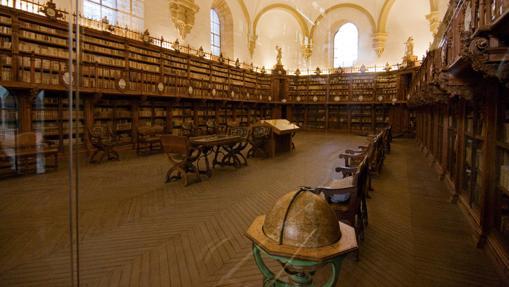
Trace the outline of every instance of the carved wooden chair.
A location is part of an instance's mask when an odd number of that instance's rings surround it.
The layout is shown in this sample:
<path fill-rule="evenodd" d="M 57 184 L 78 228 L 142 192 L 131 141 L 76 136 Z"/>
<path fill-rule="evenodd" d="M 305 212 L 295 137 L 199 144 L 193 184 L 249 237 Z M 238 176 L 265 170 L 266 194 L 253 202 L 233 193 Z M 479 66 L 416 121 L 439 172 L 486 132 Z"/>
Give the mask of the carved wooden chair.
<path fill-rule="evenodd" d="M 114 150 L 118 144 L 118 140 L 116 136 L 112 131 L 110 127 L 96 126 L 88 130 L 89 138 L 90 138 L 90 142 L 95 149 L 95 150 L 90 157 L 90 163 L 99 163 L 103 161 L 105 157 L 109 160 L 119 160 L 120 158 L 118 152 Z M 100 152 L 101 154 L 99 160 L 94 159 Z"/>
<path fill-rule="evenodd" d="M 266 145 L 270 139 L 272 132 L 272 127 L 265 125 L 255 125 L 251 127 L 250 134 L 248 138 L 248 142 L 250 143 L 251 147 L 247 153 L 247 157 L 254 157 L 260 155 L 265 158 L 269 156 L 265 148 L 265 144 Z"/>
<path fill-rule="evenodd" d="M 392 136 L 392 126 L 389 126 L 384 129 L 384 135 L 383 139 L 385 151 L 386 154 L 389 154 L 391 150 Z"/>
<path fill-rule="evenodd" d="M 216 123 L 214 120 L 208 120 L 206 123 L 206 134 L 209 135 L 217 134 L 217 130 L 218 130 Z"/>
<path fill-rule="evenodd" d="M 381 133 L 369 138 L 371 139 L 367 146 L 359 146 L 359 150 L 347 150 L 343 153 L 339 155 L 340 159 L 345 159 L 345 164 L 336 168 L 336 172 L 342 173 L 344 177 L 347 176 L 352 176 L 358 166 L 362 160 L 367 159 L 368 173 L 368 182 L 369 190 L 373 192 L 372 183 L 372 176 L 378 175 L 381 170 L 385 156 L 385 150 L 383 144 L 382 137 L 382 133 Z"/>
<path fill-rule="evenodd" d="M 196 129 L 193 122 L 192 121 L 189 121 L 182 123 L 181 131 L 181 135 L 183 136 L 190 137 L 196 136 Z"/>
<path fill-rule="evenodd" d="M 160 149 L 160 141 L 159 139 L 160 135 L 164 134 L 164 128 L 160 126 L 148 127 L 150 126 L 144 126 L 146 127 L 141 127 L 137 129 L 136 136 L 136 151 L 138 155 L 145 151 L 151 151 L 155 148 Z"/>
<path fill-rule="evenodd" d="M 316 189 L 317 193 L 322 193 L 324 197 L 336 214 L 338 220 L 343 221 L 355 228 L 358 238 L 362 240 L 364 239 L 364 230 L 367 225 L 368 212 L 367 211 L 367 203 L 366 198 L 368 185 L 367 181 L 368 177 L 368 172 L 367 157 L 358 166 L 353 176 L 347 177 L 340 179 L 335 179 L 330 181 L 325 185 Z"/>
<path fill-rule="evenodd" d="M 167 171 L 166 182 L 177 180 L 183 177 L 185 186 L 188 186 L 188 173 L 192 173 L 196 175 L 197 181 L 201 181 L 199 169 L 197 164 L 201 154 L 201 150 L 192 146 L 188 137 L 184 136 L 170 135 L 164 135 L 160 137 L 161 146 L 172 164 L 171 168 Z M 176 175 L 172 174 L 176 173 Z"/>

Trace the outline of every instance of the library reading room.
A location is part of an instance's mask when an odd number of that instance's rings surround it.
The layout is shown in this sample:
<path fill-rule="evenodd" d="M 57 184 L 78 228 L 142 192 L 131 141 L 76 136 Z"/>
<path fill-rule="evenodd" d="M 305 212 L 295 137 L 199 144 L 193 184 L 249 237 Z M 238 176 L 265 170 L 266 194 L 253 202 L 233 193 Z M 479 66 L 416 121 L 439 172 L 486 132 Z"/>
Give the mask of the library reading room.
<path fill-rule="evenodd" d="M 509 286 L 509 0 L 0 0 L 0 287 L 24 287 L 258 287 L 422 287 Z"/>

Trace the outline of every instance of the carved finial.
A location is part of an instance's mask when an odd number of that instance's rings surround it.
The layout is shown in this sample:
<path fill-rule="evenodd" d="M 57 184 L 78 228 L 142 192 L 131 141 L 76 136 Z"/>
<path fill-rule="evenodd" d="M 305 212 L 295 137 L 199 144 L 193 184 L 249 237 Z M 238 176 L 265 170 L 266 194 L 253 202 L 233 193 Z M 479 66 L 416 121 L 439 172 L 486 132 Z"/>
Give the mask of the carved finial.
<path fill-rule="evenodd" d="M 202 46 L 200 46 L 199 50 L 197 52 L 197 56 L 202 58 L 206 55 L 205 54 L 204 50 Z"/>
<path fill-rule="evenodd" d="M 175 51 L 180 52 L 180 44 L 178 39 L 176 39 L 172 45 L 171 47 L 175 50 Z"/>
<path fill-rule="evenodd" d="M 143 34 L 142 37 L 143 42 L 146 44 L 150 44 L 152 41 L 150 34 L 148 30 L 149 29 L 146 29 Z"/>
<path fill-rule="evenodd" d="M 392 68 L 390 64 L 387 62 L 385 66 L 384 70 L 387 72 L 391 71 Z"/>

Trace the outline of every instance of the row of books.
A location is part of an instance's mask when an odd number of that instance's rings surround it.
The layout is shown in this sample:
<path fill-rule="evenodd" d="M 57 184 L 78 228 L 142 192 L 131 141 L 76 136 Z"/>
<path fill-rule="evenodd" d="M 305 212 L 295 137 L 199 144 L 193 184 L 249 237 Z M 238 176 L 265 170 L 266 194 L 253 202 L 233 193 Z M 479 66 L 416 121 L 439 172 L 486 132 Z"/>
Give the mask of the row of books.
<path fill-rule="evenodd" d="M 104 46 L 111 48 L 117 49 L 121 49 L 121 50 L 125 49 L 125 45 L 126 44 L 113 41 L 103 39 L 85 35 L 83 38 L 85 42 L 90 42 L 88 43 L 96 44 Z"/>
<path fill-rule="evenodd" d="M 95 52 L 107 54 L 113 56 L 119 57 L 123 57 L 126 55 L 125 54 L 124 50 L 111 49 L 106 47 L 100 46 L 95 45 L 87 42 L 84 42 L 82 48 L 87 52 Z"/>
<path fill-rule="evenodd" d="M 69 58 L 69 52 L 67 49 L 63 48 L 59 48 L 41 45 L 32 43 L 20 42 L 19 45 L 19 50 L 25 52 L 30 53 L 34 53 L 38 55 L 65 58 L 65 59 Z"/>
<path fill-rule="evenodd" d="M 86 54 L 82 55 L 82 60 L 86 62 L 92 63 L 96 63 L 121 67 L 125 67 L 125 61 L 122 59 L 108 57 L 95 54 L 84 53 Z"/>
<path fill-rule="evenodd" d="M 56 71 L 59 71 L 55 69 L 53 74 L 36 72 L 34 76 L 34 81 L 32 81 L 31 74 L 32 73 L 28 70 L 23 70 L 25 71 L 19 71 L 19 74 L 21 78 L 21 81 L 26 82 L 41 84 L 50 85 L 59 85 L 61 77 L 60 76 Z M 10 72 L 6 76 L 10 79 L 11 77 Z M 4 70 L 2 73 L 2 77 L 4 80 Z"/>
<path fill-rule="evenodd" d="M 67 46 L 67 39 L 52 36 L 44 34 L 40 34 L 30 31 L 25 30 L 21 30 L 20 33 L 20 37 L 25 39 L 42 41 L 47 43 L 54 44 L 62 46 Z"/>
<path fill-rule="evenodd" d="M 11 25 L 12 23 L 12 19 L 9 17 L 7 17 L 2 15 L 1 17 L 0 15 L 0 23 L 3 24 Z"/>
<path fill-rule="evenodd" d="M 146 49 L 143 49 L 136 47 L 130 45 L 129 47 L 128 45 L 128 50 L 131 52 L 133 52 L 145 57 L 146 58 L 157 58 L 158 61 L 161 56 L 161 53 Z"/>
<path fill-rule="evenodd" d="M 160 63 L 160 59 L 159 58 L 155 58 L 130 52 L 129 55 L 130 58 L 134 60 L 136 60 L 153 63 L 155 64 L 159 64 Z"/>
<path fill-rule="evenodd" d="M 32 120 L 35 121 L 55 121 L 60 119 L 59 112 L 58 110 L 32 110 Z M 73 113 L 74 120 L 75 119 L 83 120 L 84 116 L 83 111 L 77 111 Z M 62 111 L 62 119 L 66 120 L 67 119 L 69 118 L 69 111 L 65 110 L 67 111 Z"/>
<path fill-rule="evenodd" d="M 509 192 L 509 165 L 502 165 L 501 167 L 500 165 L 500 170 L 499 185 L 507 192 Z M 508 195 L 509 197 L 509 194 L 507 194 Z"/>
<path fill-rule="evenodd" d="M 4 26 L 0 26 L 0 33 L 8 35 L 12 35 L 12 28 L 10 27 Z"/>

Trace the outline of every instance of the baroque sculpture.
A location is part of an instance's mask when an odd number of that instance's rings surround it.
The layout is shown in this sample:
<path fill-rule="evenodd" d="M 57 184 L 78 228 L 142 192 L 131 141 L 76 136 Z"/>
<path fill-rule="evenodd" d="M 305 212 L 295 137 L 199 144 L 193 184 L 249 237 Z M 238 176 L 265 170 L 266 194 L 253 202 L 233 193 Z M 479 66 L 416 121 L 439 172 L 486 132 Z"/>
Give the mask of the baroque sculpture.
<path fill-rule="evenodd" d="M 405 43 L 406 48 L 405 52 L 405 56 L 403 58 L 403 63 L 407 66 L 409 67 L 414 66 L 417 61 L 417 56 L 414 55 L 414 40 L 412 36 L 411 35 Z"/>
<path fill-rule="evenodd" d="M 284 65 L 282 63 L 282 48 L 278 46 L 276 46 L 277 56 L 276 55 L 277 64 L 275 65 L 280 66 Z"/>

